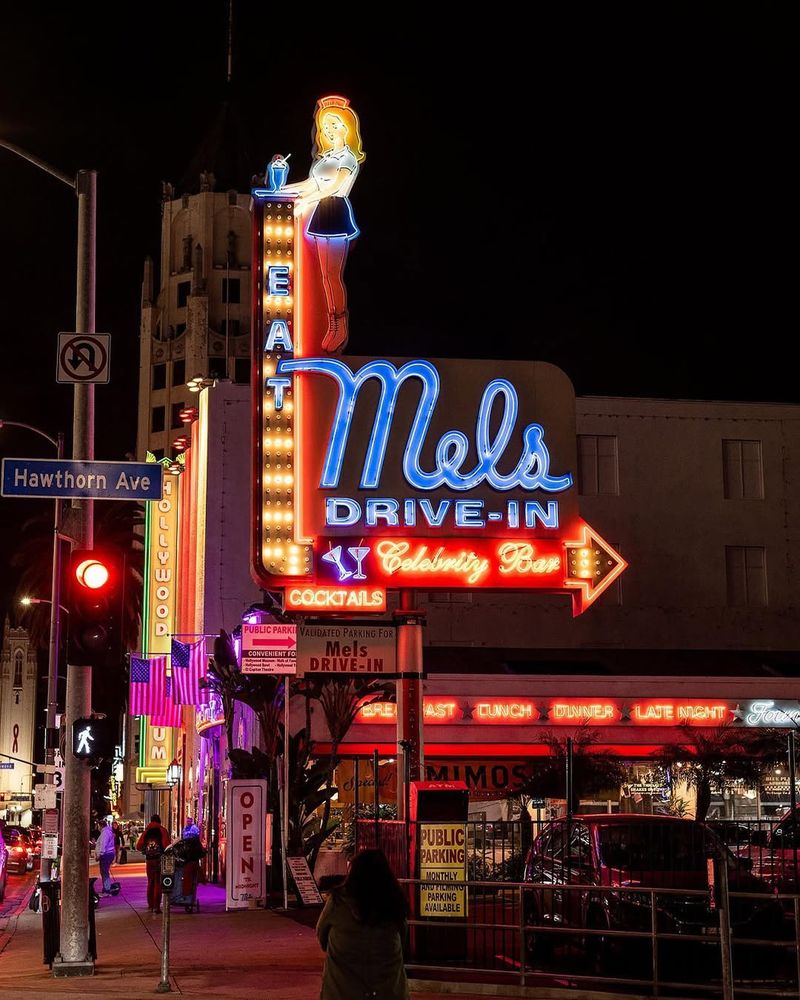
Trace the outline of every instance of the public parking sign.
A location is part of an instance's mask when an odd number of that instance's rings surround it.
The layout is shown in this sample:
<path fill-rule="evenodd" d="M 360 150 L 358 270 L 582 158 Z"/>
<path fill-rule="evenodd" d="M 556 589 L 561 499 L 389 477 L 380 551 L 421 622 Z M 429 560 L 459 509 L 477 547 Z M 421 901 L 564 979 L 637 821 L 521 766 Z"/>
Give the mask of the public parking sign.
<path fill-rule="evenodd" d="M 107 384 L 110 380 L 110 342 L 111 338 L 109 334 L 82 334 L 61 332 L 58 336 L 57 371 L 57 382 L 69 384 Z"/>
<path fill-rule="evenodd" d="M 252 674 L 295 674 L 297 669 L 297 626 L 293 624 L 246 624 L 242 624 L 242 672 Z"/>

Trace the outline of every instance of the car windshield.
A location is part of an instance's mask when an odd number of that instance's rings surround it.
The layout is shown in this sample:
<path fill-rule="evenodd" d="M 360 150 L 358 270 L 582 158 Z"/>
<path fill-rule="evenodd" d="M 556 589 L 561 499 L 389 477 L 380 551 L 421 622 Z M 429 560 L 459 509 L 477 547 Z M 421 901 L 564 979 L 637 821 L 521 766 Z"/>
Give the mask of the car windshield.
<path fill-rule="evenodd" d="M 693 823 L 657 823 L 635 824 L 609 824 L 599 826 L 600 851 L 603 862 L 609 867 L 637 871 L 653 871 L 696 872 L 705 871 L 707 846 L 703 828 Z"/>

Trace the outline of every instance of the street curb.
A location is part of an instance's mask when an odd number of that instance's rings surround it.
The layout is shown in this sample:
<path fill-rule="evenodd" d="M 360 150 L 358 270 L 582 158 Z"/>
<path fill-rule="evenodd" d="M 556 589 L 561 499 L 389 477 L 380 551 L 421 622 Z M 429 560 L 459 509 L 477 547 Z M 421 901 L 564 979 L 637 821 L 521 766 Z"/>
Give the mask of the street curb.
<path fill-rule="evenodd" d="M 27 907 L 31 897 L 36 888 L 35 880 L 32 885 L 23 894 L 20 902 L 16 909 L 8 917 L 8 923 L 5 930 L 0 935 L 0 957 L 15 934 L 18 920 Z"/>

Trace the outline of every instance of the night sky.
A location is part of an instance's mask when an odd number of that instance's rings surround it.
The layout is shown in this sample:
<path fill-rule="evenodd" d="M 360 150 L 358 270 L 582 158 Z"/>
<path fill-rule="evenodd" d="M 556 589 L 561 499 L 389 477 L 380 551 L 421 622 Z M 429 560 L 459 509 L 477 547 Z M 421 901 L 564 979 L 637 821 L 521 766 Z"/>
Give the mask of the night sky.
<path fill-rule="evenodd" d="M 218 189 L 245 188 L 274 152 L 292 153 L 293 181 L 309 167 L 311 115 L 318 95 L 341 92 L 361 117 L 366 158 L 351 199 L 363 234 L 348 263 L 353 354 L 539 358 L 564 367 L 579 393 L 798 401 L 797 375 L 785 359 L 795 310 L 789 303 L 791 105 L 789 31 L 772 7 L 717 7 L 718 18 L 700 16 L 702 5 L 658 11 L 661 19 L 642 20 L 639 8 L 572 7 L 561 24 L 522 17 L 520 5 L 492 5 L 480 22 L 458 13 L 446 33 L 428 27 L 429 5 L 374 6 L 375 18 L 312 22 L 306 9 L 236 2 L 233 82 L 225 83 L 227 2 L 210 3 L 64 4 L 51 12 L 5 9 L 0 49 L 0 134 L 70 172 L 86 166 L 99 170 L 97 330 L 113 333 L 112 385 L 98 389 L 97 458 L 120 459 L 134 449 L 139 309 L 143 257 L 158 252 L 161 179 L 193 192 L 202 166 L 218 173 Z M 75 203 L 70 190 L 0 149 L 2 325 L 5 351 L 0 373 L 0 417 L 37 424 L 50 432 L 71 427 L 71 390 L 54 381 L 56 333 L 74 329 Z M 43 504 L 0 499 L 0 614 L 14 584 L 7 567 L 20 523 Z M 0 455 L 49 455 L 34 436 L 0 430 Z M 227 121 L 223 147 L 214 149 L 214 122 Z"/>

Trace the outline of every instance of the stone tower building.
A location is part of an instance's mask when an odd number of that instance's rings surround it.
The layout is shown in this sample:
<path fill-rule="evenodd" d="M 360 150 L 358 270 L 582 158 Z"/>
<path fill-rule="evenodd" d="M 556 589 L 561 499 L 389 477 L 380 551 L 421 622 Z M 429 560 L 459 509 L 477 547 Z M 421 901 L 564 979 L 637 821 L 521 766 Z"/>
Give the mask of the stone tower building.
<path fill-rule="evenodd" d="M 0 816 L 9 823 L 29 823 L 33 780 L 32 767 L 23 761 L 33 761 L 37 680 L 37 656 L 25 628 L 15 628 L 6 620 L 0 664 L 0 755 Z"/>
<path fill-rule="evenodd" d="M 248 194 L 215 191 L 214 174 L 200 172 L 199 193 L 177 196 L 172 184 L 163 184 L 160 268 L 157 273 L 152 259 L 145 260 L 142 300 L 137 455 L 141 461 L 149 450 L 158 457 L 174 457 L 173 442 L 185 432 L 181 412 L 193 405 L 194 393 L 186 387 L 191 380 L 227 378 L 243 384 L 250 380 L 251 231 Z"/>

